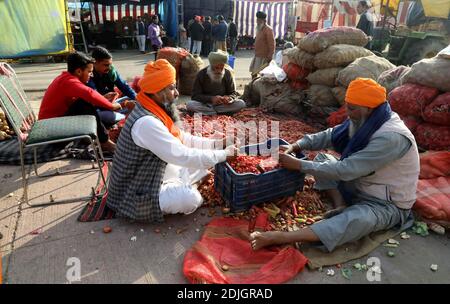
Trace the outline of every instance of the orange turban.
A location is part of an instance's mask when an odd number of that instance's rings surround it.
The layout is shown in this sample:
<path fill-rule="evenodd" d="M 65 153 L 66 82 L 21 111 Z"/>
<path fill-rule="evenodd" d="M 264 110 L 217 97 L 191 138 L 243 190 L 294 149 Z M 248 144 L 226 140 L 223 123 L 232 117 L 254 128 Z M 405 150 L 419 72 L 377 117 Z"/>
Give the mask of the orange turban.
<path fill-rule="evenodd" d="M 154 62 L 150 60 L 145 67 L 143 76 L 138 84 L 142 91 L 146 93 L 153 94 L 159 92 L 168 86 L 172 84 L 176 83 L 176 71 L 174 67 L 165 59 L 160 59 Z"/>
<path fill-rule="evenodd" d="M 371 108 L 375 108 L 377 107 L 386 101 L 386 89 L 375 81 L 371 79 L 367 78 L 357 78 L 351 82 L 346 92 L 345 101 L 350 104 L 355 105 Z"/>

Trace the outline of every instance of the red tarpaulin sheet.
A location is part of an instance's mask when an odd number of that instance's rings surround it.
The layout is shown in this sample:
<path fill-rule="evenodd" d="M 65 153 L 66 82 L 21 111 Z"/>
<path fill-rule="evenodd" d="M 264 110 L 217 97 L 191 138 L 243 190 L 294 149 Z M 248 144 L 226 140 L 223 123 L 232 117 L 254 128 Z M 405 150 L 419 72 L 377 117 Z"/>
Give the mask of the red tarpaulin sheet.
<path fill-rule="evenodd" d="M 249 240 L 249 221 L 230 218 L 219 218 L 211 221 L 206 228 L 202 238 L 185 254 L 183 270 L 184 274 L 191 283 L 239 284 L 274 284 L 286 282 L 294 277 L 303 269 L 308 259 L 292 246 L 285 246 L 271 247 L 255 251 L 251 247 Z M 262 231 L 267 227 L 268 213 L 259 213 L 254 229 Z M 227 266 L 227 270 L 222 269 L 223 264 Z"/>

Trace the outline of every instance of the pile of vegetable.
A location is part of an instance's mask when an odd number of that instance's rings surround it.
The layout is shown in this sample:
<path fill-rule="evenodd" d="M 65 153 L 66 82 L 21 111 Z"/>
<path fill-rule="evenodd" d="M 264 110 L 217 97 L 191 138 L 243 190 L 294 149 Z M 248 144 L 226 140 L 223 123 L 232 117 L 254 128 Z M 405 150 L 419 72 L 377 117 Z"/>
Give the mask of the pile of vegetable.
<path fill-rule="evenodd" d="M 0 112 L 0 141 L 3 141 L 9 139 L 14 135 L 14 131 L 11 129 L 10 128 L 6 119 L 6 117 L 4 113 L 2 112 Z"/>

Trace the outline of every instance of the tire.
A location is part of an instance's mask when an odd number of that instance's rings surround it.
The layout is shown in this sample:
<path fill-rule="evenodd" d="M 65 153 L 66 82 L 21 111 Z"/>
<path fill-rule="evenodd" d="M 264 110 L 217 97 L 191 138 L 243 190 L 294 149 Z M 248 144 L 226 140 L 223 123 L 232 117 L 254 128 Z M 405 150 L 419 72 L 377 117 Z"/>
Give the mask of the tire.
<path fill-rule="evenodd" d="M 430 58 L 436 56 L 438 52 L 445 48 L 447 45 L 442 42 L 441 40 L 432 38 L 428 38 L 423 40 L 422 40 L 412 44 L 412 45 L 406 52 L 403 59 L 402 58 L 401 64 L 409 66 L 418 61 L 425 58 Z"/>

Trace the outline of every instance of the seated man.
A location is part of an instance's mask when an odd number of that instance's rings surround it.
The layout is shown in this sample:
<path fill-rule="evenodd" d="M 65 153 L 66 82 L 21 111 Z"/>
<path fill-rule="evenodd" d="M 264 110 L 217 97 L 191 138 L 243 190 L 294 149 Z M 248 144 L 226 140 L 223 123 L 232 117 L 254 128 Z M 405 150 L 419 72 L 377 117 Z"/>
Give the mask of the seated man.
<path fill-rule="evenodd" d="M 125 110 L 121 112 L 126 114 L 129 110 L 124 108 L 132 108 L 134 104 L 126 99 L 136 100 L 136 92 L 122 79 L 112 63 L 112 56 L 107 49 L 99 46 L 92 51 L 92 57 L 95 59 L 93 75 L 89 81 L 88 86 L 97 91 L 102 95 L 105 95 L 109 93 L 115 93 L 115 86 L 119 89 L 125 97 L 118 101 Z M 116 123 L 116 114 L 111 111 L 103 109 L 99 109 L 99 114 L 104 124 L 108 127 L 110 127 Z M 116 98 L 118 94 L 112 94 L 112 99 Z"/>
<path fill-rule="evenodd" d="M 250 236 L 252 247 L 256 250 L 268 245 L 299 242 L 321 242 L 330 253 L 338 246 L 348 242 L 356 241 L 372 232 L 390 229 L 394 227 L 404 230 L 412 226 L 411 208 L 415 202 L 419 171 L 419 158 L 417 146 L 414 137 L 396 113 L 392 112 L 386 99 L 386 90 L 371 79 L 359 78 L 350 83 L 346 96 L 346 105 L 349 119 L 342 124 L 318 133 L 306 136 L 295 144 L 291 145 L 285 153 L 280 153 L 280 163 L 286 168 L 310 174 L 316 177 L 316 189 L 328 191 L 337 208 L 323 220 L 303 229 L 293 232 L 276 232 L 254 233 Z M 314 161 L 299 160 L 289 153 L 305 150 L 319 150 L 331 148 L 341 154 L 340 161 L 327 154 L 319 154 Z"/>
<path fill-rule="evenodd" d="M 238 99 L 239 95 L 235 89 L 235 83 L 231 72 L 227 69 L 225 69 L 225 65 L 228 61 L 228 54 L 219 50 L 220 51 L 210 53 L 208 58 L 210 65 L 206 68 L 202 69 L 197 75 L 194 85 L 192 95 L 192 100 L 187 103 L 187 110 L 190 112 L 197 112 L 205 115 L 228 114 L 234 113 L 239 111 L 245 107 L 245 101 Z"/>
<path fill-rule="evenodd" d="M 96 91 L 86 85 L 92 73 L 93 69 L 94 60 L 83 53 L 79 52 L 70 53 L 67 59 L 68 71 L 55 78 L 48 88 L 43 98 L 39 113 L 39 119 L 45 119 L 57 117 L 79 115 L 92 115 L 96 117 L 97 123 L 97 135 L 104 151 L 114 152 L 115 144 L 109 139 L 108 134 L 96 110 L 98 108 L 113 111 L 117 111 L 121 109 L 121 105 L 117 103 L 112 103 Z"/>
<path fill-rule="evenodd" d="M 231 145 L 224 150 L 214 150 L 215 147 L 223 146 L 223 140 L 215 140 L 199 138 L 181 131 L 175 124 L 179 118 L 175 104 L 178 94 L 176 87 L 176 72 L 174 67 L 165 59 L 147 63 L 143 77 L 139 83 L 141 90 L 137 97 L 137 103 L 120 134 L 114 159 L 108 191 L 107 204 L 110 208 L 116 211 L 118 216 L 138 221 L 155 222 L 163 222 L 163 215 L 180 213 L 187 214 L 194 212 L 202 203 L 202 198 L 196 187 L 191 185 L 204 176 L 197 174 L 199 169 L 203 171 L 233 156 L 237 150 L 235 146 Z"/>

